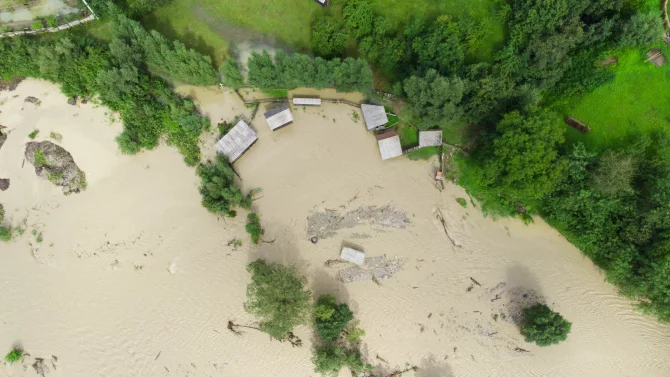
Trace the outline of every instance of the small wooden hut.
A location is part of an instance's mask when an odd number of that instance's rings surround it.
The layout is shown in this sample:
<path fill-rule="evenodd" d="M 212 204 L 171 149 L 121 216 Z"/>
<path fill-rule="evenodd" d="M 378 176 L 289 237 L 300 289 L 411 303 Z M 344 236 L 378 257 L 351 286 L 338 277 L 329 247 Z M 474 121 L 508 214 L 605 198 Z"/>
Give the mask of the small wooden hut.
<path fill-rule="evenodd" d="M 567 116 L 564 121 L 567 124 L 578 131 L 585 134 L 589 132 L 590 131 L 590 127 L 570 116 Z"/>
<path fill-rule="evenodd" d="M 341 251 L 340 259 L 359 265 L 364 264 L 365 260 L 365 256 L 364 252 L 348 247 L 343 247 Z"/>
<path fill-rule="evenodd" d="M 663 66 L 667 60 L 667 59 L 658 48 L 654 48 L 647 52 L 647 57 L 648 57 L 647 61 L 650 61 L 654 63 L 659 68 Z"/>
<path fill-rule="evenodd" d="M 275 131 L 283 127 L 288 125 L 293 122 L 293 117 L 287 103 L 272 109 L 264 113 L 264 116 L 271 130 Z"/>
<path fill-rule="evenodd" d="M 216 143 L 215 147 L 218 154 L 222 154 L 228 157 L 229 161 L 232 163 L 238 159 L 244 153 L 258 140 L 256 133 L 251 128 L 244 120 L 241 120 L 231 129 Z"/>
<path fill-rule="evenodd" d="M 380 128 L 385 125 L 389 121 L 384 107 L 376 105 L 362 104 L 361 109 L 368 130 L 374 130 Z"/>
<path fill-rule="evenodd" d="M 402 147 L 398 136 L 395 131 L 390 130 L 376 136 L 382 160 L 385 160 L 401 156 L 403 155 Z"/>

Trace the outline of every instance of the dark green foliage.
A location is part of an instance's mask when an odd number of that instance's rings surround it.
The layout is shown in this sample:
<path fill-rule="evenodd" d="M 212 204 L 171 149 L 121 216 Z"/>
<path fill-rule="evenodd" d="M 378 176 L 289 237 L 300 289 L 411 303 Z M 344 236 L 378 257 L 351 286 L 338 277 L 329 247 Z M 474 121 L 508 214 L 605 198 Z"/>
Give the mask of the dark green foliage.
<path fill-rule="evenodd" d="M 463 49 L 461 41 L 461 34 L 458 28 L 458 24 L 447 16 L 439 16 L 428 33 L 419 36 L 414 39 L 412 43 L 412 48 L 414 53 L 417 57 L 417 63 L 423 69 L 435 69 L 440 73 L 444 75 L 450 75 L 459 72 L 463 64 L 465 55 Z"/>
<path fill-rule="evenodd" d="M 32 131 L 28 136 L 29 138 L 34 140 L 39 133 L 39 130 L 35 129 L 37 130 Z"/>
<path fill-rule="evenodd" d="M 237 89 L 244 85 L 244 78 L 240 72 L 239 66 L 236 60 L 232 57 L 228 57 L 219 69 L 224 85 L 230 88 Z"/>
<path fill-rule="evenodd" d="M 295 326 L 306 323 L 309 319 L 311 308 L 311 292 L 304 287 L 307 281 L 305 277 L 298 274 L 295 267 L 289 267 L 274 263 L 268 263 L 264 260 L 260 259 L 248 264 L 247 271 L 252 273 L 251 282 L 247 287 L 247 300 L 244 305 L 247 312 L 256 316 L 260 321 L 260 328 L 274 338 L 280 340 L 286 339 Z"/>
<path fill-rule="evenodd" d="M 12 236 L 12 229 L 9 227 L 0 226 L 0 241 L 7 242 L 11 240 Z"/>
<path fill-rule="evenodd" d="M 467 203 L 466 199 L 462 198 L 456 198 L 456 200 L 461 207 L 465 208 L 467 207 Z"/>
<path fill-rule="evenodd" d="M 514 213 L 517 205 L 534 204 L 553 191 L 566 175 L 567 163 L 559 154 L 559 149 L 564 141 L 564 127 L 552 112 L 531 109 L 529 114 L 525 116 L 516 111 L 506 115 L 497 127 L 498 135 L 492 141 L 479 151 L 470 163 L 477 164 L 464 177 L 465 186 L 471 189 L 474 195 L 484 202 L 482 206 L 490 208 L 508 208 L 495 211 Z"/>
<path fill-rule="evenodd" d="M 31 25 L 31 30 L 39 30 L 44 28 L 44 24 L 42 20 L 35 20 Z"/>
<path fill-rule="evenodd" d="M 373 33 L 363 38 L 360 42 L 359 49 L 369 61 L 375 64 L 387 75 L 392 75 L 399 70 L 400 63 L 405 59 L 408 49 L 407 45 L 404 40 L 400 37 L 393 35 L 391 23 L 387 17 L 377 16 L 374 20 Z"/>
<path fill-rule="evenodd" d="M 578 144 L 568 156 L 569 164 L 567 180 L 557 187 L 542 203 L 541 210 L 544 217 L 606 272 L 608 280 L 618 285 L 623 294 L 644 299 L 640 307 L 664 321 L 670 321 L 670 288 L 667 283 L 668 263 L 670 259 L 670 220 L 670 137 L 666 135 L 656 135 L 653 140 L 644 136 L 633 140 L 627 149 L 608 152 L 599 157 Z M 622 182 L 616 182 L 615 175 L 619 175 Z"/>
<path fill-rule="evenodd" d="M 353 318 L 353 314 L 347 304 L 337 304 L 335 296 L 329 295 L 322 295 L 318 298 L 315 310 L 315 317 L 316 331 L 322 341 L 335 341 L 339 339 L 342 331 Z"/>
<path fill-rule="evenodd" d="M 122 2 L 125 9 L 130 15 L 139 17 L 147 14 L 153 12 L 153 11 L 170 3 L 172 0 L 126 0 Z"/>
<path fill-rule="evenodd" d="M 404 81 L 404 90 L 408 97 L 409 105 L 409 109 L 413 116 L 421 120 L 418 126 L 422 129 L 436 128 L 445 123 L 457 119 L 462 115 L 462 111 L 459 105 L 463 96 L 464 84 L 462 80 L 458 77 L 448 78 L 439 75 L 437 71 L 430 69 L 424 77 L 413 76 Z"/>
<path fill-rule="evenodd" d="M 265 233 L 265 230 L 261 227 L 260 223 L 260 219 L 257 214 L 252 212 L 248 214 L 247 219 L 247 223 L 245 227 L 246 232 L 250 234 L 251 239 L 254 244 L 258 244 L 261 236 Z"/>
<path fill-rule="evenodd" d="M 347 0 L 343 10 L 344 21 L 347 27 L 351 32 L 352 36 L 359 39 L 371 33 L 373 20 L 373 12 L 370 3 L 366 0 Z"/>
<path fill-rule="evenodd" d="M 139 51 L 148 65 L 177 80 L 194 85 L 213 85 L 216 81 L 216 75 L 210 57 L 202 55 L 191 49 L 187 49 L 181 42 L 177 41 L 170 42 L 158 32 L 146 30 L 137 22 L 119 14 L 113 19 L 112 28 L 115 37 L 119 39 L 115 43 L 125 42 L 130 51 Z"/>
<path fill-rule="evenodd" d="M 20 360 L 24 352 L 23 350 L 17 348 L 13 348 L 5 357 L 5 361 L 11 364 L 12 363 Z"/>
<path fill-rule="evenodd" d="M 248 79 L 250 84 L 261 89 L 293 89 L 299 87 L 311 87 L 321 89 L 331 87 L 344 92 L 359 91 L 366 92 L 372 89 L 373 80 L 372 72 L 366 62 L 360 59 L 347 58 L 343 60 L 337 58 L 329 61 L 321 58 L 312 59 L 306 55 L 298 54 L 288 55 L 281 50 L 277 52 L 274 61 L 266 50 L 261 54 L 254 52 L 248 62 L 249 75 Z"/>
<path fill-rule="evenodd" d="M 316 372 L 326 376 L 337 376 L 342 368 L 348 367 L 354 375 L 360 373 L 372 370 L 371 365 L 364 363 L 361 359 L 359 351 L 355 350 L 348 350 L 342 347 L 335 345 L 326 345 L 315 349 L 312 361 L 315 365 Z"/>
<path fill-rule="evenodd" d="M 566 320 L 558 313 L 554 312 L 545 304 L 536 304 L 523 310 L 524 317 L 524 321 L 521 327 L 521 334 L 525 337 L 525 341 L 531 343 L 533 342 L 542 347 L 557 344 L 567 339 L 567 336 L 570 332 L 572 324 Z"/>
<path fill-rule="evenodd" d="M 234 172 L 232 167 L 225 156 L 221 155 L 217 155 L 215 163 L 201 164 L 197 169 L 197 173 L 201 178 L 201 184 L 199 190 L 202 196 L 202 205 L 211 212 L 230 217 L 236 217 L 236 212 L 233 208 L 238 206 L 247 209 L 251 207 L 252 200 L 250 195 L 244 196 L 239 187 L 234 184 Z"/>
<path fill-rule="evenodd" d="M 658 11 L 654 12 L 644 13 L 636 13 L 625 23 L 624 23 L 621 31 L 620 44 L 623 46 L 633 47 L 640 46 L 646 46 L 661 39 L 664 31 L 662 19 Z"/>
<path fill-rule="evenodd" d="M 346 47 L 348 37 L 346 32 L 336 18 L 331 16 L 325 16 L 317 20 L 312 27 L 312 51 L 317 55 L 326 58 L 330 58 L 342 55 Z"/>

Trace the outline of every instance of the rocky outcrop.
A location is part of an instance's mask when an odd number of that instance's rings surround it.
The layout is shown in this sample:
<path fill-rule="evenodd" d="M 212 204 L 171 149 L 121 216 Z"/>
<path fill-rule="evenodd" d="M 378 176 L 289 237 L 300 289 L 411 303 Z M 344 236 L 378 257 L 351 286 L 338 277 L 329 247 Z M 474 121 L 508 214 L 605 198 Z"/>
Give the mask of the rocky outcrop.
<path fill-rule="evenodd" d="M 78 193 L 86 188 L 86 180 L 85 173 L 78 168 L 70 153 L 61 147 L 49 141 L 41 142 L 30 142 L 26 144 L 25 158 L 34 165 L 36 174 L 43 179 L 47 179 L 54 184 L 62 187 L 64 194 Z"/>
<path fill-rule="evenodd" d="M 0 79 L 0 91 L 11 91 L 15 90 L 18 85 L 22 80 L 23 82 L 23 78 L 13 78 L 15 79 L 8 80 Z"/>
<path fill-rule="evenodd" d="M 10 179 L 0 179 L 0 191 L 5 191 L 9 188 L 10 184 Z"/>
<path fill-rule="evenodd" d="M 24 102 L 29 102 L 35 104 L 39 104 L 41 102 L 38 98 L 31 96 L 29 96 L 24 99 Z"/>

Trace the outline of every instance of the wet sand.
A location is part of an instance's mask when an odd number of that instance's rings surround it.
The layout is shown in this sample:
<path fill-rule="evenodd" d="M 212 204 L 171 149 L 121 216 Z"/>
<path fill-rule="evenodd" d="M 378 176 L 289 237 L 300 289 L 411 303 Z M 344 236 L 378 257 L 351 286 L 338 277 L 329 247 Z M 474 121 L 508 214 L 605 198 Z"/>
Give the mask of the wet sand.
<path fill-rule="evenodd" d="M 296 349 L 250 329 L 238 337 L 226 330 L 227 320 L 253 325 L 254 321 L 242 308 L 248 276 L 244 264 L 259 257 L 296 265 L 308 277 L 315 294 L 332 293 L 350 305 L 365 332 L 363 351 L 373 365 L 389 372 L 410 363 L 419 367 L 417 377 L 468 376 L 666 376 L 670 366 L 670 329 L 633 310 L 631 302 L 621 297 L 586 257 L 539 219 L 528 227 L 515 220 L 486 218 L 470 203 L 463 209 L 454 199 L 466 196 L 462 188 L 448 183 L 440 193 L 431 179 L 438 162 L 413 162 L 402 158 L 381 162 L 374 137 L 366 132 L 361 120 L 353 121 L 351 106 L 328 104 L 318 108 L 294 109 L 294 124 L 272 133 L 262 118 L 263 105 L 252 123 L 260 139 L 235 165 L 245 189 L 263 188 L 253 208 L 260 214 L 267 243 L 252 246 L 244 230 L 244 217 L 220 219 L 201 208 L 194 169 L 186 167 L 175 149 L 163 147 L 131 157 L 121 155 L 113 139 L 122 129 L 118 122 L 111 124 L 105 109 L 91 104 L 71 107 L 53 84 L 28 79 L 12 92 L 0 92 L 0 123 L 12 130 L 0 153 L 0 178 L 11 178 L 11 187 L 0 195 L 7 213 L 5 223 L 27 223 L 26 233 L 7 244 L 0 244 L 0 290 L 4 293 L 0 310 L 0 352 L 8 352 L 15 342 L 32 355 L 23 362 L 30 365 L 35 357 L 58 357 L 57 371 L 52 369 L 47 376 L 315 376 L 310 358 L 312 334 L 306 325 L 295 331 L 305 345 Z M 61 145 L 69 151 L 90 181 L 85 193 L 64 197 L 58 188 L 36 177 L 29 163 L 22 167 L 23 148 L 33 127 L 41 130 L 36 140 L 44 140 L 52 130 L 64 136 Z M 407 213 L 411 223 L 401 230 L 363 224 L 313 244 L 308 239 L 307 218 L 312 212 L 330 210 L 346 213 L 361 206 L 389 204 Z M 524 342 L 511 318 L 516 309 L 539 295 L 574 324 L 567 342 L 543 349 Z M 343 284 L 335 278 L 338 268 L 323 266 L 327 260 L 337 258 L 342 243 L 356 244 L 370 256 L 398 257 L 405 264 L 391 279 Z M 180 92 L 193 96 L 214 123 L 250 113 L 234 93 L 216 88 L 181 87 Z M 204 159 L 213 157 L 214 131 L 202 137 Z M 35 375 L 17 364 L 0 368 L 8 376 Z M 439 209 L 458 248 L 452 244 L 433 213 Z M 235 251 L 226 245 L 235 236 L 245 243 Z M 28 94 L 42 99 L 40 107 L 22 101 Z M 37 244 L 32 228 L 43 234 L 44 241 Z"/>

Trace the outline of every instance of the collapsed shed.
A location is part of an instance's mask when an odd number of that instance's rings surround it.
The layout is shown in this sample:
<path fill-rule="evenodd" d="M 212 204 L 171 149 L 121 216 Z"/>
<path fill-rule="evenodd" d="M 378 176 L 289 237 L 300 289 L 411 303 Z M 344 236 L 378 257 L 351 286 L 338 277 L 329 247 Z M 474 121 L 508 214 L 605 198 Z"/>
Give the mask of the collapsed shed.
<path fill-rule="evenodd" d="M 341 251 L 340 259 L 351 262 L 355 264 L 360 265 L 364 264 L 365 260 L 365 256 L 364 252 L 348 247 L 343 247 Z"/>
<path fill-rule="evenodd" d="M 231 163 L 235 161 L 253 145 L 258 139 L 256 134 L 252 128 L 243 120 L 241 120 L 231 129 L 216 143 L 215 147 L 218 154 L 222 154 L 228 157 L 228 158 Z"/>
<path fill-rule="evenodd" d="M 264 116 L 271 130 L 275 131 L 293 122 L 293 117 L 288 105 L 283 103 L 282 105 L 272 109 L 264 113 Z"/>
<path fill-rule="evenodd" d="M 394 130 L 390 130 L 376 136 L 382 160 L 385 160 L 401 156 L 403 155 L 400 139 Z"/>
<path fill-rule="evenodd" d="M 419 147 L 421 148 L 434 146 L 438 146 L 442 145 L 442 130 L 432 130 L 428 131 L 419 131 Z"/>
<path fill-rule="evenodd" d="M 321 104 L 321 99 L 319 98 L 294 97 L 292 100 L 293 104 L 293 105 L 300 106 L 320 106 Z"/>
<path fill-rule="evenodd" d="M 664 65 L 667 60 L 667 59 L 658 48 L 654 48 L 647 52 L 647 57 L 648 57 L 647 61 L 651 61 L 655 66 L 660 68 Z"/>
<path fill-rule="evenodd" d="M 362 104 L 361 108 L 366 126 L 368 130 L 374 130 L 383 126 L 389 121 L 384 107 L 376 105 Z"/>

